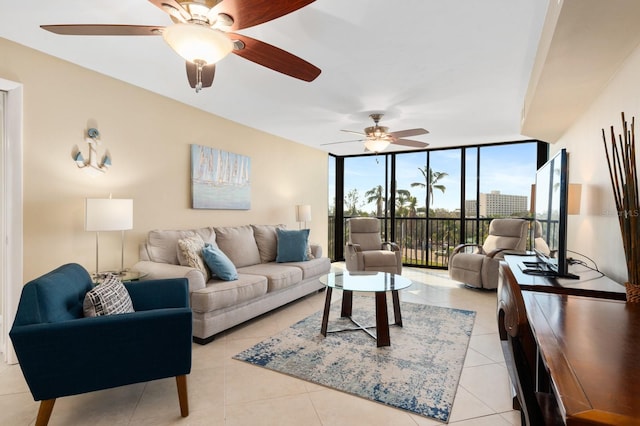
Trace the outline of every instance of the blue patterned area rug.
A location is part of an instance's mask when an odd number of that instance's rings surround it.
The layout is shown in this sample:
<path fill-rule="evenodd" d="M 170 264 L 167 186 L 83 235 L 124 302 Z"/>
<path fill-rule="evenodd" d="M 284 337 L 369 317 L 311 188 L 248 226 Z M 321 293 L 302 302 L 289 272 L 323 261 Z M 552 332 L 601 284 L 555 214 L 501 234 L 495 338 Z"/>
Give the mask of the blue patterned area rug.
<path fill-rule="evenodd" d="M 322 312 L 317 312 L 280 333 L 234 356 L 233 358 L 404 410 L 441 421 L 448 422 L 475 318 L 475 312 L 464 310 L 401 302 L 403 327 L 390 326 L 391 347 L 377 348 L 374 339 L 362 331 L 329 333 L 325 339 L 320 333 Z M 353 318 L 361 324 L 375 325 L 375 298 L 357 295 L 353 300 Z M 329 319 L 329 331 L 353 326 L 347 318 L 340 318 L 340 303 L 333 302 Z M 393 308 L 389 306 L 389 317 L 393 319 Z"/>

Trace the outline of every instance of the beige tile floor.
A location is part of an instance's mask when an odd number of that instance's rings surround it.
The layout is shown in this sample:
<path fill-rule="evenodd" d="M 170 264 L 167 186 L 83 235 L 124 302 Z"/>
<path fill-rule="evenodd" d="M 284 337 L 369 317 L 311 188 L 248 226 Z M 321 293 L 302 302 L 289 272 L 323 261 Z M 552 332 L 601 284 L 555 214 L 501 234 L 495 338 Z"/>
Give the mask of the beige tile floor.
<path fill-rule="evenodd" d="M 184 419 L 180 417 L 174 379 L 168 379 L 58 399 L 49 425 L 110 425 L 317 425 L 438 425 L 442 423 L 425 418 L 231 359 L 233 355 L 274 334 L 322 308 L 325 294 L 317 293 L 229 331 L 206 346 L 193 345 L 193 369 L 188 379 L 190 407 L 190 416 Z M 519 412 L 512 411 L 508 377 L 500 347 L 495 318 L 496 293 L 468 289 L 447 279 L 446 271 L 405 268 L 402 274 L 416 283 L 401 293 L 401 300 L 477 311 L 475 324 L 450 419 L 451 425 L 504 426 L 520 424 Z M 17 365 L 0 364 L 0 425 L 18 426 L 34 424 L 38 405 L 32 398 Z"/>

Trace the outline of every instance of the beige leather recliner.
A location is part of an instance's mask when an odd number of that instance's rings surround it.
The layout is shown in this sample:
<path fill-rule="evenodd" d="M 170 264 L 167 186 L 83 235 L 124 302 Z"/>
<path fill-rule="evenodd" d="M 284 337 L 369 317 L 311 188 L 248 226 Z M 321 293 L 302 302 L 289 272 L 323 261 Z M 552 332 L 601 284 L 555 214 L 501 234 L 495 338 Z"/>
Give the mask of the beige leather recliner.
<path fill-rule="evenodd" d="M 468 286 L 487 289 L 496 289 L 498 284 L 499 263 L 506 252 L 525 253 L 529 225 L 525 219 L 493 219 L 490 224 L 488 235 L 483 245 L 473 244 L 462 244 L 456 247 L 450 256 L 448 267 L 450 278 L 464 283 Z M 476 249 L 472 252 L 468 252 L 472 248 Z"/>
<path fill-rule="evenodd" d="M 381 238 L 380 222 L 377 218 L 363 217 L 356 217 L 347 220 L 347 228 L 349 240 L 345 247 L 345 255 L 346 267 L 348 271 L 372 271 L 387 272 L 397 274 L 402 274 L 402 254 L 399 246 L 395 243 L 387 242 L 383 242 Z"/>

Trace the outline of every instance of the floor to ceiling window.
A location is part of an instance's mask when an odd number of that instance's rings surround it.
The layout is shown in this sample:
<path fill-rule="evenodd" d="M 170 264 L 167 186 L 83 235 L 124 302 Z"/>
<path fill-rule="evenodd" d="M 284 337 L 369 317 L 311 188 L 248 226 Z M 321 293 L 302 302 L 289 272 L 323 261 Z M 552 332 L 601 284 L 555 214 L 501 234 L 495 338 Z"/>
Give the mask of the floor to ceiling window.
<path fill-rule="evenodd" d="M 336 157 L 330 156 L 328 160 L 328 219 L 328 228 L 329 226 L 328 234 L 329 238 L 328 245 L 328 252 L 327 256 L 331 259 L 336 259 L 335 230 L 336 206 L 337 193 L 336 188 L 336 165 L 337 161 Z"/>
<path fill-rule="evenodd" d="M 343 226 L 347 218 L 355 216 L 375 216 L 384 221 L 384 237 L 392 238 L 402 246 L 403 262 L 408 265 L 436 267 L 446 267 L 451 250 L 461 242 L 481 243 L 486 236 L 490 220 L 497 217 L 529 217 L 529 197 L 537 166 L 538 141 L 523 142 L 400 153 L 381 154 L 374 156 L 334 157 L 336 170 L 329 173 L 336 203 L 330 203 L 330 223 L 334 220 Z M 342 246 L 347 239 L 346 231 L 340 232 L 330 234 Z M 337 250 L 331 259 L 342 260 L 342 250 Z M 341 186 L 343 193 L 338 195 Z M 337 176 L 343 176 L 342 182 Z"/>

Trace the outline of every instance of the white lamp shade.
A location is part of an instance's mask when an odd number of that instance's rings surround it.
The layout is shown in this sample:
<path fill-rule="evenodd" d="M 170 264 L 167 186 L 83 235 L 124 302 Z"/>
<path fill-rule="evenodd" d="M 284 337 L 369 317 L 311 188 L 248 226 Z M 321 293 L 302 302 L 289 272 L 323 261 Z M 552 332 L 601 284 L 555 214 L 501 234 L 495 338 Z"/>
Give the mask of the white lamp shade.
<path fill-rule="evenodd" d="M 311 206 L 309 205 L 297 205 L 296 208 L 296 221 L 299 222 L 306 222 L 311 221 Z"/>
<path fill-rule="evenodd" d="M 364 144 L 367 149 L 372 152 L 377 153 L 382 151 L 388 147 L 390 143 L 390 140 L 375 138 L 377 139 L 369 139 L 369 138 L 365 140 Z"/>
<path fill-rule="evenodd" d="M 188 23 L 177 23 L 165 28 L 163 32 L 163 37 L 165 41 L 172 49 L 186 60 L 191 62 L 202 61 L 206 64 L 213 64 L 222 59 L 232 51 L 233 47 L 233 43 L 225 34 L 218 30 L 203 25 Z"/>
<path fill-rule="evenodd" d="M 116 231 L 129 230 L 133 228 L 133 199 L 91 199 L 87 198 L 85 208 L 85 230 L 90 231 Z"/>

